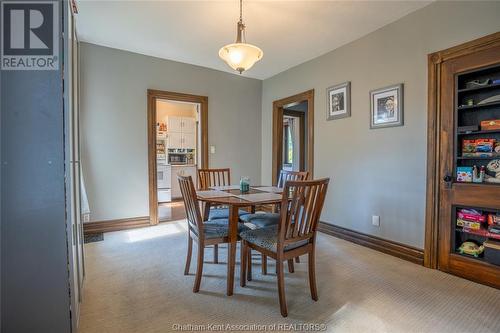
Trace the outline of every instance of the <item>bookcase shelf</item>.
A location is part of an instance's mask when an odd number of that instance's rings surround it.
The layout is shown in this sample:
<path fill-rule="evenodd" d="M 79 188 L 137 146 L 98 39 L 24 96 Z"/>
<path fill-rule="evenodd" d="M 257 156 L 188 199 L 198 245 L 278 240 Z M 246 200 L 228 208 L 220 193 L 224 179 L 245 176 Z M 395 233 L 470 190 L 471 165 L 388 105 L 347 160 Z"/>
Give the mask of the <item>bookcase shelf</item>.
<path fill-rule="evenodd" d="M 458 132 L 457 135 L 460 136 L 479 135 L 486 134 L 484 135 L 495 134 L 500 134 L 500 129 L 496 129 L 498 130 L 483 130 L 464 132 Z"/>
<path fill-rule="evenodd" d="M 490 82 L 500 79 L 500 65 L 488 67 L 457 74 L 455 77 L 455 132 L 454 173 L 456 178 L 458 167 L 465 167 L 460 171 L 466 170 L 474 166 L 481 168 L 482 166 L 486 167 L 491 160 L 500 159 L 500 154 L 493 154 L 493 156 L 463 156 L 462 150 L 465 140 L 493 139 L 500 143 L 500 129 L 481 129 L 481 122 L 487 120 L 493 120 L 500 119 L 500 101 L 492 102 L 478 105 L 480 102 L 495 96 L 500 96 L 500 84 L 490 84 L 486 86 L 468 88 L 469 82 L 478 80 L 479 81 L 490 80 Z M 478 130 L 466 132 L 458 132 L 458 128 L 467 128 L 465 127 L 474 128 Z M 496 176 L 487 170 L 485 172 L 491 176 Z M 475 105 L 464 105 L 472 101 Z M 499 186 L 500 184 L 492 184 L 492 186 Z"/>
<path fill-rule="evenodd" d="M 457 106 L 457 110 L 461 111 L 464 110 L 473 110 L 485 108 L 500 107 L 500 101 L 498 102 L 494 102 L 477 105 L 465 105 Z"/>
<path fill-rule="evenodd" d="M 458 74 L 455 76 L 454 109 L 455 114 L 454 129 L 454 159 L 455 177 L 457 173 L 457 168 L 461 166 L 461 172 L 470 172 L 473 166 L 486 168 L 489 162 L 500 158 L 500 154 L 493 152 L 493 156 L 463 156 L 464 140 L 492 139 L 496 142 L 500 142 L 500 129 L 487 130 L 481 127 L 481 121 L 500 119 L 500 101 L 496 101 L 478 105 L 482 101 L 500 94 L 500 84 L 491 84 L 487 86 L 467 88 L 468 82 L 476 80 L 482 81 L 486 79 L 495 80 L 500 78 L 500 63 L 498 65 Z M 463 258 L 464 262 L 477 263 L 475 267 L 482 267 L 483 264 L 489 267 L 499 267 L 489 263 L 483 253 L 475 256 L 464 253 L 460 253 L 459 249 L 464 242 L 472 242 L 480 246 L 487 241 L 500 241 L 500 235 L 490 231 L 487 222 L 481 222 L 479 230 L 470 225 L 466 228 L 456 224 L 462 209 L 475 210 L 484 216 L 500 214 L 500 208 L 495 205 L 484 204 L 482 199 L 478 198 L 471 204 L 452 206 L 451 221 L 450 251 L 453 257 Z M 497 194 L 500 187 L 500 183 L 485 183 L 462 182 L 454 181 L 453 188 L 459 193 L 474 193 L 477 197 L 485 196 L 489 193 Z M 465 132 L 457 132 L 460 127 L 464 128 L 468 127 L 476 130 Z M 486 174 L 493 177 L 495 174 L 486 169 Z M 466 225 L 471 221 L 464 218 Z M 468 141 L 467 145 L 475 144 Z M 473 105 L 464 105 L 473 102 Z"/>
<path fill-rule="evenodd" d="M 486 160 L 499 159 L 500 157 L 500 156 L 490 156 L 486 157 L 470 156 L 457 156 L 457 160 Z"/>
<path fill-rule="evenodd" d="M 491 89 L 499 88 L 500 87 L 500 83 L 496 83 L 498 84 L 491 84 L 484 86 L 469 88 L 458 89 L 457 92 L 459 93 L 474 92 L 479 91 L 483 91 Z"/>

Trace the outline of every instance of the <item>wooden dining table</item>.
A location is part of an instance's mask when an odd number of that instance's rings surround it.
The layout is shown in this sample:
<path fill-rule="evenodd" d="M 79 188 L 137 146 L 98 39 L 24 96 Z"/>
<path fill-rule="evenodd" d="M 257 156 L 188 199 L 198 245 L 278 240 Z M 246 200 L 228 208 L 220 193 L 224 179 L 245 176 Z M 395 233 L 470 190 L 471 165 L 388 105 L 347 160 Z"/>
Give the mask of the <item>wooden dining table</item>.
<path fill-rule="evenodd" d="M 271 186 L 251 186 L 249 191 L 244 193 L 241 192 L 238 185 L 225 186 L 213 187 L 207 190 L 197 190 L 197 196 L 198 200 L 204 203 L 203 216 L 204 221 L 208 220 L 211 206 L 227 206 L 229 209 L 229 234 L 227 269 L 227 295 L 230 296 L 233 294 L 234 284 L 234 277 L 236 254 L 236 246 L 238 239 L 238 234 L 239 212 L 240 208 L 246 208 L 250 207 L 253 213 L 257 205 L 274 204 L 279 204 L 282 199 L 282 189 Z"/>

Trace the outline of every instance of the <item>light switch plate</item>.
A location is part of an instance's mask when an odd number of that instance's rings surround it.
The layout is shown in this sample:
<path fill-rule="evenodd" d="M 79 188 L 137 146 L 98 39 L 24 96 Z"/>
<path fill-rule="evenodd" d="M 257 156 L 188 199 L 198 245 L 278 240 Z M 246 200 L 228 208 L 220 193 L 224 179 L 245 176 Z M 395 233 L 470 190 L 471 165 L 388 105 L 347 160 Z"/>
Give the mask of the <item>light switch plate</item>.
<path fill-rule="evenodd" d="M 216 150 L 216 147 L 213 145 L 211 145 L 210 148 L 210 152 L 211 154 L 215 154 Z"/>
<path fill-rule="evenodd" d="M 372 216 L 372 224 L 373 226 L 380 227 L 380 216 L 374 216 L 376 215 Z"/>

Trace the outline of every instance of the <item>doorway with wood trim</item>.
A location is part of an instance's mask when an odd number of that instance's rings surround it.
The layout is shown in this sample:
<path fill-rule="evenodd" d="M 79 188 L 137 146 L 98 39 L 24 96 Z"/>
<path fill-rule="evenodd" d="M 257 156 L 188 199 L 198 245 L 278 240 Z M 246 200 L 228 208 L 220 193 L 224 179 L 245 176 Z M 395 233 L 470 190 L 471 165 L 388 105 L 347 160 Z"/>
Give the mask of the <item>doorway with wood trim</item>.
<path fill-rule="evenodd" d="M 277 184 L 280 170 L 309 171 L 311 179 L 313 175 L 314 150 L 314 90 L 310 90 L 282 99 L 273 102 L 273 133 L 272 154 L 273 158 L 272 163 L 272 180 L 273 184 Z"/>
<path fill-rule="evenodd" d="M 184 218 L 184 207 L 178 189 L 176 175 L 180 174 L 191 175 L 196 182 L 197 167 L 208 168 L 208 100 L 207 96 L 202 96 L 153 90 L 148 90 L 148 153 L 149 175 L 149 200 L 150 224 L 154 225 L 162 222 Z"/>

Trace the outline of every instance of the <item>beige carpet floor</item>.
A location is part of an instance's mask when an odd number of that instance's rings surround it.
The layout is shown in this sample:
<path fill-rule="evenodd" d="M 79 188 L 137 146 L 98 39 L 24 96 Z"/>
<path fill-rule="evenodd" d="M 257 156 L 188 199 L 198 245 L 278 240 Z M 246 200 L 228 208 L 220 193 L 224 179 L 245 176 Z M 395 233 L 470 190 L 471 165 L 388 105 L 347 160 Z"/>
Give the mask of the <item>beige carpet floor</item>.
<path fill-rule="evenodd" d="M 256 331 L 265 329 L 279 331 L 306 331 L 300 324 L 324 324 L 318 327 L 331 332 L 500 332 L 500 291 L 434 270 L 428 269 L 321 233 L 318 238 L 317 273 L 319 302 L 312 301 L 309 294 L 306 257 L 296 266 L 296 273 L 286 275 L 286 293 L 290 317 L 282 318 L 279 311 L 275 275 L 261 276 L 258 257 L 254 261 L 254 278 L 246 288 L 239 287 L 239 266 L 237 266 L 234 296 L 226 297 L 226 249 L 219 250 L 221 264 L 212 264 L 212 250 L 206 250 L 205 266 L 200 293 L 192 294 L 194 275 L 184 276 L 183 271 L 187 244 L 185 222 L 174 222 L 148 228 L 104 234 L 105 241 L 86 244 L 86 278 L 79 333 L 169 332 L 179 330 L 179 324 L 185 331 L 205 329 L 209 330 L 238 328 Z M 194 273 L 196 260 L 192 260 L 191 273 Z M 274 272 L 274 262 L 270 261 L 269 271 Z M 248 326 L 210 326 L 227 324 Z"/>

